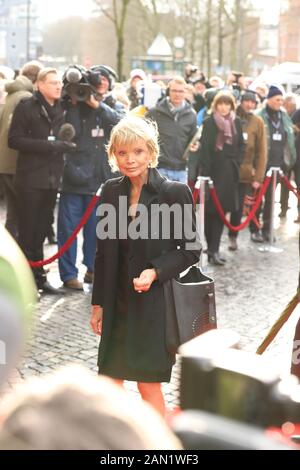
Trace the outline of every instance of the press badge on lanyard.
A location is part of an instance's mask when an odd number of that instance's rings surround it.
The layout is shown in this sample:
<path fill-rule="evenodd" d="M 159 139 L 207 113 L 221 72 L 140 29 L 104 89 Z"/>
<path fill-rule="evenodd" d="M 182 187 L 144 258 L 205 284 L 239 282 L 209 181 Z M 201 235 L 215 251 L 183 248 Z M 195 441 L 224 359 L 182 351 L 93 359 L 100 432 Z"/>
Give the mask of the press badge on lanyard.
<path fill-rule="evenodd" d="M 53 135 L 53 131 L 51 129 L 50 134 L 47 139 L 49 141 L 56 141 L 56 137 Z"/>
<path fill-rule="evenodd" d="M 282 134 L 280 133 L 274 133 L 273 136 L 273 141 L 280 142 L 282 141 Z"/>
<path fill-rule="evenodd" d="M 102 137 L 104 137 L 104 130 L 102 128 L 96 127 L 98 128 L 95 128 L 91 130 L 91 134 L 93 138 Z"/>
<path fill-rule="evenodd" d="M 243 134 L 244 141 L 247 142 L 248 140 L 248 134 L 249 133 L 245 132 Z"/>

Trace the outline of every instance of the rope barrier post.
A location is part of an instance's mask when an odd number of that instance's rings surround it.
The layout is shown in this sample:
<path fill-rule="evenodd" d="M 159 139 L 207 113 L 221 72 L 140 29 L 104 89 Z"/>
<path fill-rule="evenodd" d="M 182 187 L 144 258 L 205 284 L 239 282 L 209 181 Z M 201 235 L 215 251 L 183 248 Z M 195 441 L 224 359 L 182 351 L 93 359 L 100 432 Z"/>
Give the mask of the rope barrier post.
<path fill-rule="evenodd" d="M 205 243 L 205 204 L 206 188 L 206 184 L 210 181 L 210 177 L 204 177 L 200 176 L 197 180 L 195 187 L 195 189 L 199 190 L 199 209 L 198 213 L 199 227 L 199 236 L 202 247 L 204 247 Z M 203 249 L 200 256 L 199 264 L 200 268 L 204 268 L 203 255 Z"/>
<path fill-rule="evenodd" d="M 278 167 L 271 167 L 267 175 L 272 177 L 272 185 L 271 206 L 270 223 L 269 242 L 259 249 L 260 252 L 281 253 L 283 252 L 283 249 L 274 246 L 275 241 L 274 232 L 275 208 L 275 195 L 277 183 L 277 176 L 281 174 L 281 169 Z"/>
<path fill-rule="evenodd" d="M 209 184 L 210 178 L 211 177 L 200 177 L 200 209 L 199 207 L 200 215 L 200 237 L 202 246 L 204 246 L 205 240 L 205 213 L 206 191 L 206 186 L 208 182 Z M 203 250 L 201 253 L 200 263 L 201 261 L 201 267 L 204 267 L 203 258 Z"/>

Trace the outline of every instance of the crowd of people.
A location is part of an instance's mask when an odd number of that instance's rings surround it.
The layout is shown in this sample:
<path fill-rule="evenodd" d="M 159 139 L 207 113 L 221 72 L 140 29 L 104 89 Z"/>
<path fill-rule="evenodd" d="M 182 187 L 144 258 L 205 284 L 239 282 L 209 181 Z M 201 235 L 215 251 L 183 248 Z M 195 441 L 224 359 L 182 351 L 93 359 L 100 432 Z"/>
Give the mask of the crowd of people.
<path fill-rule="evenodd" d="M 216 75 L 208 80 L 195 66 L 186 67 L 185 76 L 174 75 L 167 83 L 155 83 L 151 90 L 155 100 L 150 104 L 147 94 L 151 82 L 142 69 L 133 69 L 127 83 L 118 83 L 115 71 L 107 65 L 96 65 L 87 70 L 80 66 L 70 66 L 62 76 L 54 69 L 35 62 L 26 63 L 17 78 L 5 84 L 6 96 L 0 115 L 0 176 L 6 202 L 6 227 L 17 242 L 28 260 L 38 262 L 44 259 L 43 248 L 46 238 L 52 240 L 55 209 L 58 202 L 57 231 L 58 248 L 64 246 L 80 222 L 98 189 L 102 186 L 100 205 L 95 207 L 83 230 L 83 263 L 86 269 L 83 281 L 79 279 L 77 241 L 59 258 L 59 272 L 64 288 L 82 292 L 84 283 L 93 284 L 91 327 L 94 333 L 101 336 L 98 359 L 99 373 L 110 377 L 120 384 L 125 380 L 136 380 L 141 397 L 164 416 L 165 405 L 160 383 L 169 381 L 175 358 L 166 348 L 163 284 L 199 261 L 201 246 L 196 229 L 196 216 L 191 192 L 199 176 L 210 177 L 225 213 L 230 214 L 232 224 L 238 226 L 241 221 L 245 196 L 257 193 L 270 167 L 279 167 L 289 178 L 294 177 L 298 189 L 300 184 L 300 115 L 294 95 L 287 95 L 279 85 L 251 87 L 251 81 L 241 73 L 232 71 L 226 82 Z M 151 229 L 154 224 L 153 210 L 143 222 L 155 237 L 135 239 L 131 235 L 131 226 L 139 219 L 138 206 L 141 201 L 146 208 L 160 203 L 172 207 L 177 204 L 191 223 L 191 233 L 183 231 L 178 235 L 175 219 L 170 219 L 169 236 Z M 205 233 L 208 262 L 222 267 L 227 261 L 219 249 L 224 225 L 211 198 L 205 204 Z M 250 223 L 251 240 L 255 243 L 269 242 L 271 214 L 271 192 L 269 188 L 256 214 L 259 223 Z M 126 235 L 102 238 L 97 231 L 98 224 L 105 218 L 99 209 L 107 204 L 115 209 L 119 226 L 125 223 Z M 41 266 L 32 268 L 37 291 L 50 294 L 63 294 L 64 290 L 55 288 L 48 282 L 46 270 Z M 288 209 L 288 192 L 281 190 L 281 217 L 285 217 Z M 238 249 L 236 232 L 228 231 L 228 248 L 234 252 Z M 128 203 L 124 206 L 120 203 L 123 196 Z M 187 249 L 187 242 L 192 243 L 193 249 Z M 296 222 L 300 222 L 300 210 Z"/>
<path fill-rule="evenodd" d="M 68 91 L 67 71 L 62 78 L 54 69 L 45 68 L 36 61 L 26 64 L 15 79 L 6 83 L 0 119 L 0 179 L 7 207 L 6 227 L 20 245 L 29 260 L 38 261 L 43 260 L 43 244 L 46 239 L 56 242 L 53 225 L 53 215 L 59 192 L 57 238 L 58 246 L 62 247 L 76 228 L 96 191 L 106 180 L 119 175 L 112 173 L 107 157 L 106 148 L 112 128 L 128 114 L 145 117 L 156 122 L 159 134 L 160 149 L 158 171 L 169 180 L 187 183 L 193 188 L 198 176 L 208 176 L 212 178 L 223 209 L 229 213 L 232 225 L 240 225 L 245 195 L 255 195 L 264 179 L 267 170 L 273 166 L 280 167 L 289 178 L 293 176 L 298 188 L 300 184 L 299 147 L 300 112 L 297 108 L 296 94 L 285 94 L 280 86 L 268 86 L 263 83 L 251 89 L 251 79 L 240 72 L 231 72 L 225 81 L 216 75 L 208 79 L 196 66 L 187 65 L 184 76 L 174 76 L 166 83 L 160 80 L 154 84 L 159 90 L 157 102 L 143 106 L 151 80 L 142 69 L 133 69 L 127 82 L 117 83 L 117 75 L 112 68 L 104 65 L 94 66 L 87 72 L 87 83 L 93 91 L 82 98 Z M 226 257 L 218 252 L 224 225 L 211 200 L 206 205 L 205 224 L 208 258 L 214 264 L 223 265 Z M 59 260 L 59 273 L 64 286 L 76 290 L 83 290 L 83 283 L 78 277 L 77 246 L 76 240 L 71 247 Z M 83 264 L 87 267 L 83 282 L 92 284 L 96 243 L 96 208 L 83 230 Z M 258 243 L 269 241 L 271 192 L 270 186 L 257 215 L 260 224 L 250 223 L 251 241 Z M 38 289 L 44 292 L 57 292 L 48 282 L 44 268 L 34 268 L 34 274 Z M 58 134 L 63 123 L 71 123 L 75 130 L 73 142 L 66 141 Z M 288 207 L 288 190 L 281 188 L 281 217 L 285 217 Z M 237 251 L 237 232 L 229 232 L 229 250 Z M 300 209 L 296 222 L 300 222 Z"/>

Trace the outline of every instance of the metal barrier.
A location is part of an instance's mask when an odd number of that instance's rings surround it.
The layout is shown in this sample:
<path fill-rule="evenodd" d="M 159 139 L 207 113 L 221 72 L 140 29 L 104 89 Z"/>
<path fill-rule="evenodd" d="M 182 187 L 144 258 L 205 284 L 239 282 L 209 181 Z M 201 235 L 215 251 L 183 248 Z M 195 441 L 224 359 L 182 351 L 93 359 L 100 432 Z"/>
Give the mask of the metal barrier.
<path fill-rule="evenodd" d="M 263 246 L 258 249 L 261 252 L 278 253 L 282 253 L 284 249 L 274 246 L 275 240 L 274 234 L 275 206 L 275 195 L 277 183 L 277 178 L 282 175 L 282 170 L 278 167 L 271 167 L 267 173 L 267 176 L 272 177 L 272 186 L 271 203 L 270 226 L 269 237 L 269 241 Z"/>

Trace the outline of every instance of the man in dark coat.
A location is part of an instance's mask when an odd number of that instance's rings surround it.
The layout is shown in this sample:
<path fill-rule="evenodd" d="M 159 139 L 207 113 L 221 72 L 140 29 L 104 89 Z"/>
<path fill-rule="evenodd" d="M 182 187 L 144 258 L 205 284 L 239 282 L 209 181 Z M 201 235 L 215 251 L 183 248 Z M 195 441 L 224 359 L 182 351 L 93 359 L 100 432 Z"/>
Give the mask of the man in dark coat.
<path fill-rule="evenodd" d="M 5 84 L 5 90 L 7 93 L 5 103 L 1 112 L 0 123 L 0 179 L 3 185 L 6 203 L 6 228 L 15 239 L 18 240 L 18 219 L 17 198 L 14 180 L 16 171 L 18 152 L 8 147 L 8 133 L 13 113 L 17 105 L 22 99 L 31 97 L 34 90 L 34 85 L 36 82 L 38 73 L 43 66 L 37 62 L 29 62 L 23 66 L 18 78 Z"/>
<path fill-rule="evenodd" d="M 59 184 L 63 168 L 63 153 L 70 148 L 70 144 L 56 139 L 64 119 L 64 115 L 60 102 L 60 98 L 62 86 L 61 81 L 55 69 L 45 68 L 39 72 L 37 83 L 38 90 L 31 98 L 23 100 L 17 106 L 13 117 L 8 139 L 9 147 L 19 151 L 16 173 L 16 182 L 19 216 L 19 244 L 28 260 L 35 261 L 43 260 L 43 243 L 51 221 Z M 54 288 L 48 283 L 44 269 L 40 267 L 33 270 L 37 288 L 47 293 L 58 293 L 58 290 Z"/>
<path fill-rule="evenodd" d="M 239 205 L 238 210 L 231 213 L 230 223 L 234 226 L 239 226 L 242 218 L 244 197 L 248 192 L 249 196 L 254 191 L 258 190 L 264 179 L 267 160 L 267 145 L 265 129 L 262 119 L 252 113 L 256 108 L 256 95 L 251 92 L 245 92 L 241 98 L 241 103 L 237 110 L 237 116 L 241 119 L 243 134 L 246 146 L 243 161 L 240 168 L 240 179 L 238 191 L 239 193 Z M 229 248 L 232 252 L 237 250 L 237 242 L 238 232 L 229 231 Z M 258 234 L 260 235 L 257 231 L 257 227 L 252 220 L 250 224 L 251 237 L 254 242 Z"/>
<path fill-rule="evenodd" d="M 160 152 L 158 168 L 161 174 L 171 180 L 187 183 L 187 166 L 188 160 L 183 158 L 187 148 L 189 145 L 197 130 L 196 113 L 190 104 L 184 98 L 186 84 L 183 78 L 179 77 L 174 77 L 170 82 L 168 88 L 168 96 L 160 101 L 156 106 L 149 111 L 146 117 L 148 117 L 157 123 L 160 139 Z M 198 145 L 194 145 L 189 149 L 194 152 L 198 150 Z"/>
<path fill-rule="evenodd" d="M 76 151 L 70 154 L 66 154 L 58 217 L 58 243 L 59 247 L 63 246 L 76 228 L 93 197 L 101 185 L 108 179 L 114 177 L 107 160 L 106 145 L 109 139 L 111 130 L 125 114 L 124 107 L 113 99 L 110 93 L 113 87 L 114 78 L 112 69 L 103 65 L 91 67 L 93 82 L 97 91 L 96 98 L 92 93 L 85 103 L 66 97 L 66 121 L 72 124 L 75 129 L 75 141 L 77 146 Z M 84 228 L 83 256 L 83 263 L 86 267 L 84 282 L 92 284 L 93 278 L 94 262 L 96 247 L 96 207 Z M 77 253 L 77 242 L 75 241 L 65 254 L 59 260 L 60 277 L 66 287 L 76 290 L 83 290 L 83 283 L 78 280 L 78 269 L 76 265 Z"/>
<path fill-rule="evenodd" d="M 294 131 L 293 126 L 293 122 L 286 112 L 282 110 L 283 98 L 283 91 L 279 88 L 275 86 L 271 86 L 267 98 L 266 105 L 256 114 L 263 119 L 265 127 L 267 139 L 267 143 L 268 157 L 266 170 L 268 171 L 271 167 L 281 168 L 286 173 L 293 167 L 296 161 L 296 152 Z M 272 204 L 272 184 L 270 184 L 265 195 L 262 213 L 263 223 L 261 237 L 261 241 L 270 241 L 270 231 Z M 279 182 L 279 177 L 277 177 L 276 186 Z M 255 242 L 260 241 L 257 236 Z M 259 214 L 260 208 L 257 214 Z"/>

